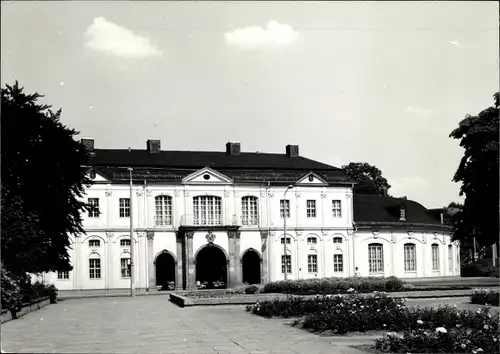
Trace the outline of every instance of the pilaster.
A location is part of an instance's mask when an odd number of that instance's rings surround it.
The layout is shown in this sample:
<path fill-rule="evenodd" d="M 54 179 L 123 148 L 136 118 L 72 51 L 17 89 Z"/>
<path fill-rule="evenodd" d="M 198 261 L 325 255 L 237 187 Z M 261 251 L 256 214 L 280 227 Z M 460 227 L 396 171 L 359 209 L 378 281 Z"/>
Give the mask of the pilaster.
<path fill-rule="evenodd" d="M 228 234 L 229 268 L 229 272 L 228 287 L 234 287 L 242 284 L 242 280 L 241 267 L 241 263 L 239 259 L 240 253 L 240 231 L 229 231 Z"/>
<path fill-rule="evenodd" d="M 268 273 L 268 241 L 269 243 L 268 235 L 268 231 L 261 231 L 261 246 L 262 264 L 261 271 L 262 269 L 261 278 L 262 282 L 265 283 L 269 282 Z"/>
<path fill-rule="evenodd" d="M 182 241 L 183 241 L 182 235 L 180 235 L 178 231 L 176 234 L 176 257 L 177 261 L 176 266 L 176 281 L 175 286 L 176 290 L 181 290 L 184 288 L 183 269 L 183 245 Z"/>
<path fill-rule="evenodd" d="M 153 231 L 148 231 L 147 234 L 147 241 L 148 263 L 148 273 L 149 277 L 148 282 L 148 288 L 151 289 L 156 289 L 156 276 L 154 260 L 155 255 L 154 254 L 154 237 L 155 235 Z"/>
<path fill-rule="evenodd" d="M 187 261 L 187 290 L 197 290 L 196 284 L 195 265 L 194 259 L 193 244 L 193 240 L 194 232 L 186 232 L 185 239 L 186 244 L 185 251 L 185 258 Z"/>

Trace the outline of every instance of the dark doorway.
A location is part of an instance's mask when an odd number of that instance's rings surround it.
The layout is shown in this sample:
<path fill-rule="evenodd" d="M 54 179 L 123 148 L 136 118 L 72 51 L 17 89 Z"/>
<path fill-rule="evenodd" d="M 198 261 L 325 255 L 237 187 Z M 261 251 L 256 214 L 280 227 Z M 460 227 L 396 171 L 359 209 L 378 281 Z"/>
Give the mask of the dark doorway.
<path fill-rule="evenodd" d="M 261 262 L 259 254 L 253 250 L 248 250 L 242 257 L 242 279 L 244 283 L 251 284 L 261 284 Z"/>
<path fill-rule="evenodd" d="M 217 247 L 209 245 L 200 250 L 196 258 L 196 280 L 200 288 L 212 289 L 215 288 L 227 288 L 227 262 L 226 257 L 223 251 Z"/>
<path fill-rule="evenodd" d="M 155 265 L 156 267 L 156 285 L 162 288 L 161 290 L 175 290 L 175 274 L 176 270 L 174 257 L 168 252 L 164 252 L 157 256 Z"/>

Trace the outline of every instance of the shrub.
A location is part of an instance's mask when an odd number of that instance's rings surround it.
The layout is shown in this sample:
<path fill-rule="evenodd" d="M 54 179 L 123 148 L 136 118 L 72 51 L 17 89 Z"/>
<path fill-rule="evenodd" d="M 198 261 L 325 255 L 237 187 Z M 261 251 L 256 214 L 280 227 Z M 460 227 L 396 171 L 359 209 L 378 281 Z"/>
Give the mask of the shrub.
<path fill-rule="evenodd" d="M 486 304 L 495 306 L 499 306 L 499 293 L 498 291 L 494 291 L 490 289 L 477 289 L 470 297 L 471 303 L 474 304 L 479 304 L 484 305 Z"/>
<path fill-rule="evenodd" d="M 28 303 L 42 297 L 46 296 L 50 297 L 50 303 L 57 303 L 58 289 L 52 284 L 48 286 L 44 284 L 37 281 L 33 284 L 25 284 L 22 288 L 21 292 L 22 298 L 22 303 Z"/>
<path fill-rule="evenodd" d="M 492 328 L 485 324 L 481 330 L 472 330 L 464 327 L 447 329 L 444 327 L 431 330 L 419 329 L 412 331 L 405 332 L 403 336 L 393 335 L 387 335 L 382 338 L 376 340 L 375 347 L 378 351 L 396 353 L 489 353 L 499 353 L 499 337 L 498 328 Z"/>
<path fill-rule="evenodd" d="M 251 285 L 247 287 L 246 287 L 244 291 L 246 295 L 247 294 L 256 294 L 259 290 L 259 286 L 255 285 Z"/>
<path fill-rule="evenodd" d="M 264 292 L 269 293 L 283 293 L 301 295 L 320 294 L 318 295 L 331 294 L 347 293 L 349 289 L 353 289 L 359 292 L 366 293 L 376 291 L 398 291 L 403 290 L 404 286 L 403 282 L 399 279 L 395 277 L 384 278 L 376 277 L 355 277 L 351 278 L 329 278 L 294 280 L 271 282 L 264 285 Z"/>
<path fill-rule="evenodd" d="M 17 280 L 12 274 L 5 269 L 2 264 L 1 271 L 1 309 L 7 309 L 15 313 L 15 312 L 19 310 L 21 306 L 21 302 L 22 298 L 21 294 L 21 290 Z"/>
<path fill-rule="evenodd" d="M 493 266 L 484 262 L 479 261 L 472 263 L 468 264 L 461 267 L 461 277 L 499 277 L 499 266 Z"/>

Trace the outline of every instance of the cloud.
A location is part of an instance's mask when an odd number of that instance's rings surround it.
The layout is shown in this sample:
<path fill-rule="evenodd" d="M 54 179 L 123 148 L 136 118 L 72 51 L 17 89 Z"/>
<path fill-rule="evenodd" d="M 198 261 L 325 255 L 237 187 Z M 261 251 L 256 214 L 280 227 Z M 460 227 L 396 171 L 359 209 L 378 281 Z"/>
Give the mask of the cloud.
<path fill-rule="evenodd" d="M 85 46 L 90 49 L 110 55 L 127 58 L 139 59 L 154 56 L 161 56 L 160 50 L 150 43 L 149 39 L 138 35 L 126 28 L 109 21 L 102 17 L 94 18 L 93 23 L 88 27 L 85 33 L 86 41 Z"/>
<path fill-rule="evenodd" d="M 406 196 L 410 199 L 414 200 L 420 203 L 428 203 L 430 200 L 429 196 L 430 190 L 430 183 L 422 177 L 416 176 L 411 177 L 406 177 L 395 179 L 388 179 L 391 186 L 389 193 L 394 196 L 399 197 Z"/>
<path fill-rule="evenodd" d="M 267 27 L 265 29 L 259 26 L 251 26 L 237 29 L 233 31 L 224 34 L 225 39 L 228 44 L 244 48 L 250 48 L 272 46 L 287 46 L 298 40 L 298 32 L 293 29 L 290 25 L 285 24 L 281 24 L 273 20 L 267 23 Z"/>
<path fill-rule="evenodd" d="M 420 118 L 426 118 L 434 114 L 436 112 L 432 109 L 426 109 L 418 107 L 410 106 L 409 106 L 405 108 L 405 111 L 414 115 Z"/>
<path fill-rule="evenodd" d="M 449 41 L 450 44 L 457 46 L 462 46 L 462 44 L 460 42 L 456 41 Z"/>

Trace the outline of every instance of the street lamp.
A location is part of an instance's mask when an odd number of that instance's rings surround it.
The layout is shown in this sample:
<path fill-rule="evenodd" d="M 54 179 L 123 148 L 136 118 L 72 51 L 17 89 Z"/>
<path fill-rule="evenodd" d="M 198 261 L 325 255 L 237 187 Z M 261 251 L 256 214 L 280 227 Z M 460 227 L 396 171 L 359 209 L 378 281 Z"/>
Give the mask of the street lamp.
<path fill-rule="evenodd" d="M 284 280 L 287 280 L 287 249 L 286 245 L 287 235 L 286 221 L 287 217 L 286 208 L 286 195 L 288 191 L 292 188 L 293 188 L 293 185 L 289 185 L 286 189 L 284 193 L 283 200 L 283 209 L 284 229 L 284 240 L 283 244 L 284 252 Z"/>
<path fill-rule="evenodd" d="M 128 167 L 129 175 L 129 190 L 130 194 L 129 203 L 130 235 L 130 260 L 129 258 L 130 266 L 130 295 L 131 297 L 135 296 L 134 287 L 134 264 L 133 260 L 134 254 L 134 250 L 133 227 L 133 209 L 132 205 L 133 195 L 133 180 L 132 173 L 133 169 Z"/>

